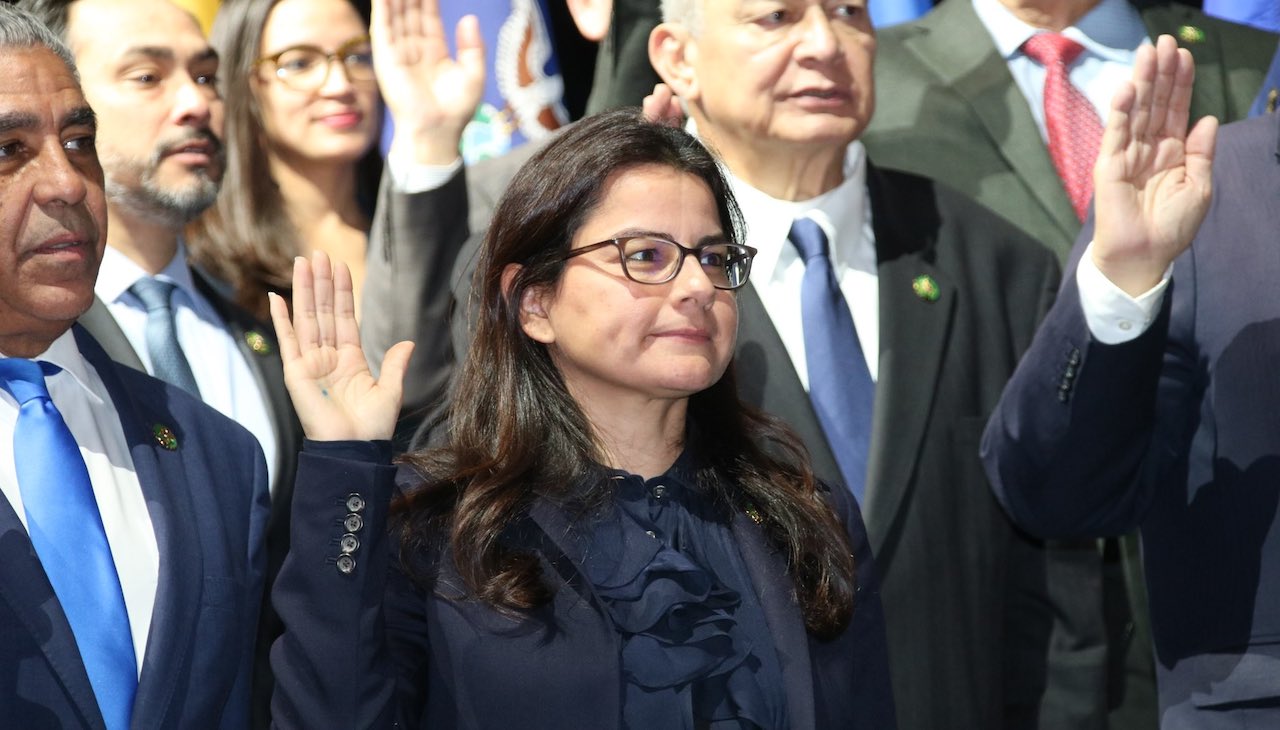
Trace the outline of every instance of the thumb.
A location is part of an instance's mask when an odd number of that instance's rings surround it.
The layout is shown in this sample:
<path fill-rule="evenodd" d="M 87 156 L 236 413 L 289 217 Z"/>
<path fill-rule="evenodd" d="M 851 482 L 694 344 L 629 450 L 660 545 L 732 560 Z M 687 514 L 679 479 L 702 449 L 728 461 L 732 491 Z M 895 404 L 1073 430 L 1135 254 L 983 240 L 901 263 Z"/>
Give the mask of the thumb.
<path fill-rule="evenodd" d="M 394 393 L 399 400 L 403 391 L 403 383 L 415 345 L 410 341 L 401 341 L 391 347 L 385 354 L 382 361 L 378 383 L 378 387 Z"/>

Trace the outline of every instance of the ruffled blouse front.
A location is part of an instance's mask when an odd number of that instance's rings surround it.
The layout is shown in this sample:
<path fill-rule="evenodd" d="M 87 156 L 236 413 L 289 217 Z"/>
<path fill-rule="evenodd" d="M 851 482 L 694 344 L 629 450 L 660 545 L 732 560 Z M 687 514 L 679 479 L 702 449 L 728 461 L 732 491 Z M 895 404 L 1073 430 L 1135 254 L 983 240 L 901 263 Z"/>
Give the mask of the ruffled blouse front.
<path fill-rule="evenodd" d="M 774 729 L 788 726 L 781 671 L 769 629 L 731 531 L 728 516 L 697 489 L 683 458 L 665 474 L 647 481 L 629 473 L 613 472 L 617 509 L 612 517 L 595 524 L 584 569 L 622 638 L 623 726 L 635 730 L 654 728 L 734 730 Z"/>

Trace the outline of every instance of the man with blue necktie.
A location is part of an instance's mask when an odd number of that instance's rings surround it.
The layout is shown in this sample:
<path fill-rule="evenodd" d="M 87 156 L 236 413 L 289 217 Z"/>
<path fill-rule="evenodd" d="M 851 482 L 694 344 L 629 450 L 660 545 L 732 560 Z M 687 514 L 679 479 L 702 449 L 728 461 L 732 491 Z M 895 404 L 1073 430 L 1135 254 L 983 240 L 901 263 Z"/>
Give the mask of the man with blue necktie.
<path fill-rule="evenodd" d="M 6 726 L 76 728 L 240 728 L 247 725 L 251 653 L 263 581 L 263 537 L 268 509 L 265 461 L 254 437 L 183 390 L 116 364 L 75 321 L 90 306 L 105 243 L 107 221 L 103 173 L 95 152 L 96 117 L 82 94 L 70 52 L 41 23 L 6 4 L 0 7 L 0 199 L 0 514 L 0 542 L 7 557 L 0 564 L 0 702 Z"/>

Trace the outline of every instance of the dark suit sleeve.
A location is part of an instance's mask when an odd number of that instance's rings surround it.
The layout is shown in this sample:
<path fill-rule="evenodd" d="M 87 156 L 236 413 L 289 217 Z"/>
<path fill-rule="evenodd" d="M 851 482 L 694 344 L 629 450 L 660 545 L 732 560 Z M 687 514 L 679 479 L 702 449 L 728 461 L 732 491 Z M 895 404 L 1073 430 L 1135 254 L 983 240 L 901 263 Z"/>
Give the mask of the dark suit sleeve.
<path fill-rule="evenodd" d="M 256 438 L 244 433 L 253 454 L 252 490 L 249 505 L 248 533 L 249 539 L 246 553 L 248 598 L 244 601 L 245 613 L 242 626 L 256 627 L 259 622 L 266 582 L 267 564 L 266 536 L 271 514 L 271 500 L 265 459 Z M 254 687 L 254 631 L 245 631 L 243 651 L 238 655 L 242 658 L 227 706 L 229 708 L 250 708 L 250 694 Z M 247 718 L 230 712 L 224 715 L 221 727 L 225 730 L 237 730 L 245 725 Z"/>
<path fill-rule="evenodd" d="M 466 172 L 461 170 L 441 187 L 408 195 L 393 191 L 389 173 L 384 175 L 367 254 L 366 282 L 362 296 L 361 338 L 366 355 L 375 371 L 389 347 L 404 339 L 415 342 L 415 350 L 404 384 L 405 390 L 399 433 L 410 432 L 429 409 L 438 407 L 446 391 L 454 359 L 449 328 L 453 302 L 450 280 L 458 254 L 469 235 Z"/>
<path fill-rule="evenodd" d="M 387 539 L 387 513 L 397 470 L 389 464 L 389 443 L 339 442 L 321 444 L 308 442 L 300 460 L 292 514 L 291 548 L 273 589 L 273 603 L 286 628 L 270 652 L 277 685 L 272 701 L 272 724 L 278 728 L 391 728 L 399 717 L 400 707 L 413 705 L 413 698 L 397 696 L 397 678 L 402 674 L 421 674 L 404 669 L 414 662 L 414 647 L 389 648 L 388 631 L 417 623 L 406 608 L 415 604 L 411 599 L 387 599 L 392 552 Z M 347 533 L 360 543 L 348 554 L 351 564 L 343 565 L 340 541 Z M 397 577 L 390 580 L 391 589 L 413 593 L 406 580 Z M 392 622 L 385 619 L 384 600 L 397 607 Z M 425 629 L 416 634 L 419 642 L 425 642 Z M 415 664 L 426 666 L 421 654 Z M 356 494 L 362 504 L 351 501 Z M 359 516 L 357 526 L 350 515 Z"/>
<path fill-rule="evenodd" d="M 1187 399 L 1193 387 L 1191 357 L 1175 332 L 1171 332 L 1171 311 L 1187 299 L 1192 277 L 1178 275 L 1192 266 L 1190 252 L 1179 260 L 1159 316 L 1146 332 L 1133 341 L 1117 345 L 1105 345 L 1091 338 L 1080 302 L 1073 266 L 1066 277 L 1061 293 L 1006 388 L 983 437 L 982 456 L 998 500 L 1019 525 L 1041 537 L 1117 536 L 1137 528 L 1150 502 L 1152 486 L 1169 464 L 1159 445 L 1183 441 Z M 1087 228 L 1077 246 L 1082 247 L 1092 236 Z"/>

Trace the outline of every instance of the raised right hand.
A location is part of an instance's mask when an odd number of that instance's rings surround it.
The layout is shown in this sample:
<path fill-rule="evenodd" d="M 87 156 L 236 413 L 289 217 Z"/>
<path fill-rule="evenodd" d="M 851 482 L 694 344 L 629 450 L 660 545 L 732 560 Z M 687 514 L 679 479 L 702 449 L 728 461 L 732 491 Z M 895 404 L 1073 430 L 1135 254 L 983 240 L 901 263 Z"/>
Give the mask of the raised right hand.
<path fill-rule="evenodd" d="M 1190 52 L 1178 48 L 1172 36 L 1159 36 L 1154 49 L 1146 45 L 1138 50 L 1132 80 L 1115 93 L 1094 171 L 1096 228 L 1091 256 L 1101 272 L 1112 282 L 1134 297 L 1158 284 L 1169 264 L 1190 245 L 1207 211 L 1211 195 L 1211 171 L 1218 120 L 1208 116 L 1187 131 L 1194 65 Z"/>
<path fill-rule="evenodd" d="M 414 345 L 407 341 L 395 344 L 384 356 L 379 378 L 374 380 L 362 351 L 354 311 L 351 276 L 344 263 L 331 264 L 327 255 L 316 251 L 311 260 L 296 258 L 293 275 L 293 318 L 283 298 L 270 293 L 270 309 L 280 347 L 286 385 L 307 439 L 326 441 L 390 439 L 401 405 L 403 379 Z"/>
<path fill-rule="evenodd" d="M 396 125 L 391 154 L 406 156 L 418 164 L 447 165 L 456 161 L 464 127 L 473 117 L 483 94 L 485 74 L 485 55 L 478 21 L 472 14 L 461 18 L 456 29 L 457 57 L 451 59 L 437 0 L 374 0 L 372 11 L 371 36 L 375 67 L 381 92 Z"/>

